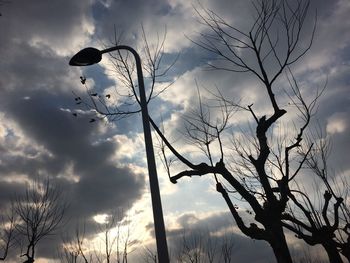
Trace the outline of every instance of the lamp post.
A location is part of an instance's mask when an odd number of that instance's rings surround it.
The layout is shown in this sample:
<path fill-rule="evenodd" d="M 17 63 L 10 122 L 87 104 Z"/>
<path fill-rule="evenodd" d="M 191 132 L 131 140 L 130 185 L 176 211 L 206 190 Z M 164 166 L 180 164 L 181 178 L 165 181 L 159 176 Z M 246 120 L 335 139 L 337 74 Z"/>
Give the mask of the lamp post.
<path fill-rule="evenodd" d="M 149 119 L 146 96 L 140 56 L 138 54 L 133 48 L 123 45 L 118 45 L 113 47 L 102 50 L 101 51 L 95 48 L 89 47 L 82 50 L 72 57 L 69 63 L 72 66 L 86 66 L 101 62 L 102 54 L 118 50 L 126 50 L 132 53 L 135 59 L 136 65 L 139 88 L 140 102 L 142 117 L 144 133 L 145 144 L 147 159 L 149 176 L 151 197 L 152 203 L 154 223 L 158 256 L 159 263 L 168 263 L 169 259 L 164 222 L 161 201 L 155 160 L 152 140 Z"/>

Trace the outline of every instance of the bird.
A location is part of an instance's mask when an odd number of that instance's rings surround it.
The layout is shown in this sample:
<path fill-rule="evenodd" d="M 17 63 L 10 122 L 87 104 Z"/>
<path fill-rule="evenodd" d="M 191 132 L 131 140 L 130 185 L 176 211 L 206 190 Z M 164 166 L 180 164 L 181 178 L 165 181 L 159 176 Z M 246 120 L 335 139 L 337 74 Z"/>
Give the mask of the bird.
<path fill-rule="evenodd" d="M 95 97 L 99 94 L 96 93 L 91 93 L 90 95 Z"/>
<path fill-rule="evenodd" d="M 86 78 L 84 76 L 80 76 L 81 83 L 84 85 L 86 81 Z"/>
<path fill-rule="evenodd" d="M 77 117 L 77 113 L 76 114 L 75 112 L 71 114 L 75 117 Z"/>
<path fill-rule="evenodd" d="M 97 121 L 93 118 L 91 118 L 89 122 L 91 123 Z"/>
<path fill-rule="evenodd" d="M 111 95 L 109 94 L 107 94 L 106 97 L 108 99 L 110 99 Z"/>

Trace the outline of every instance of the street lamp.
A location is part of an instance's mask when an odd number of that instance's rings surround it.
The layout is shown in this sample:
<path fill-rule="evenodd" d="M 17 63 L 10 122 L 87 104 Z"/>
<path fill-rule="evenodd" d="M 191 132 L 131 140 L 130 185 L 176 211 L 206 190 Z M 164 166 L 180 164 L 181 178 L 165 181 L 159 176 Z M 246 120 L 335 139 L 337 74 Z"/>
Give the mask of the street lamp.
<path fill-rule="evenodd" d="M 146 96 L 140 56 L 138 54 L 133 48 L 123 45 L 119 45 L 102 50 L 101 51 L 95 48 L 90 47 L 83 49 L 73 56 L 69 62 L 69 65 L 74 66 L 86 66 L 98 63 L 102 60 L 102 54 L 118 50 L 126 50 L 132 53 L 135 59 L 136 65 L 140 97 L 140 102 L 142 117 L 144 133 L 145 144 L 147 159 L 149 176 L 151 197 L 152 203 L 154 223 L 156 239 L 158 258 L 160 263 L 165 263 L 169 262 L 169 258 L 164 223 L 159 187 L 155 160 L 152 140 L 149 119 Z"/>

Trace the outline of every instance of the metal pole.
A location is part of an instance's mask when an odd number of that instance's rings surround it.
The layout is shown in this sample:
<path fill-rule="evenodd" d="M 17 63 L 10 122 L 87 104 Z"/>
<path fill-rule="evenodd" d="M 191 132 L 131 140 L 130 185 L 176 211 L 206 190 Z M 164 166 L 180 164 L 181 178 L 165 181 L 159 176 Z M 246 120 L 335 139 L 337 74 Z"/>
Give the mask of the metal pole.
<path fill-rule="evenodd" d="M 152 139 L 147 105 L 147 101 L 145 92 L 144 81 L 140 56 L 138 54 L 134 49 L 128 46 L 121 45 L 110 48 L 101 51 L 101 53 L 105 53 L 110 52 L 116 50 L 125 49 L 131 52 L 134 56 L 136 64 L 137 73 L 139 88 L 140 102 L 142 117 L 144 133 L 145 144 L 148 167 L 150 186 L 155 231 L 158 259 L 160 263 L 169 263 L 169 257 L 166 236 L 163 215 L 160 195 L 158 179 L 155 160 Z"/>

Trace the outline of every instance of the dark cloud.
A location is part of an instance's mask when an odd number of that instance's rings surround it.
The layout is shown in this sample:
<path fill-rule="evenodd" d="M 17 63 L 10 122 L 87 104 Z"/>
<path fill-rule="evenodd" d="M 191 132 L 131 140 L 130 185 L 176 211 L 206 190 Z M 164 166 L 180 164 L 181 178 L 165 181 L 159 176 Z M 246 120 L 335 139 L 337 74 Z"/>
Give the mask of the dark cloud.
<path fill-rule="evenodd" d="M 145 177 L 141 174 L 136 174 L 129 168 L 123 167 L 122 164 L 112 163 L 110 157 L 118 151 L 118 145 L 108 140 L 95 141 L 98 131 L 98 124 L 88 122 L 88 118 L 76 119 L 71 113 L 60 110 L 60 103 L 64 104 L 72 100 L 71 96 L 62 94 L 54 95 L 44 91 L 27 93 L 31 99 L 25 100 L 17 96 L 16 92 L 6 94 L 7 102 L 3 106 L 8 113 L 5 117 L 12 120 L 25 132 L 26 139 L 34 144 L 39 144 L 45 149 L 45 153 L 38 153 L 38 149 L 32 149 L 32 154 L 16 154 L 3 150 L 2 155 L 2 161 L 0 167 L 0 174 L 9 180 L 14 179 L 13 183 L 1 182 L 1 203 L 2 207 L 17 194 L 22 193 L 24 185 L 16 183 L 16 176 L 24 174 L 31 178 L 36 178 L 39 173 L 55 178 L 56 183 L 62 188 L 65 200 L 70 204 L 66 214 L 68 222 L 60 232 L 67 233 L 74 233 L 74 229 L 79 222 L 92 226 L 90 222 L 95 214 L 110 213 L 118 207 L 126 211 L 134 201 L 140 197 L 143 191 Z M 42 256 L 52 255 L 61 239 L 50 238 L 46 249 L 41 247 Z M 77 182 L 65 179 L 72 176 L 79 178 Z M 87 235 L 94 230 L 88 226 Z M 33 155 L 38 157 L 32 159 Z"/>
<path fill-rule="evenodd" d="M 19 157 L 11 167 L 13 172 L 23 173 L 40 169 L 45 169 L 47 173 L 54 176 L 67 173 L 68 166 L 72 166 L 72 173 L 80 178 L 78 183 L 71 183 L 72 194 L 76 196 L 72 199 L 76 203 L 74 211 L 78 214 L 84 215 L 84 211 L 88 214 L 95 212 L 101 212 L 113 206 L 124 206 L 139 196 L 143 183 L 143 176 L 134 174 L 128 168 L 120 168 L 118 164 L 114 164 L 109 160 L 113 154 L 118 151 L 118 145 L 108 140 L 94 141 L 93 134 L 98 135 L 98 124 L 89 123 L 87 118 L 77 119 L 70 113 L 61 110 L 59 106 L 73 100 L 69 95 L 53 95 L 43 91 L 28 93 L 29 99 L 18 98 L 17 93 L 11 93 L 6 96 L 9 100 L 6 104 L 7 117 L 13 119 L 24 131 L 29 140 L 41 144 L 49 152 L 50 156 L 45 155 L 37 160 L 24 160 Z M 22 162 L 22 166 L 18 165 L 18 161 Z"/>
<path fill-rule="evenodd" d="M 78 20 L 82 17 L 75 16 L 73 10 L 63 15 L 64 8 L 59 9 L 62 3 L 51 3 L 47 7 L 46 2 L 30 6 L 27 10 L 22 5 L 21 11 L 15 10 L 19 4 L 15 4 L 7 15 L 12 18 L 17 11 L 24 28 L 20 28 L 17 21 L 10 17 L 8 22 L 11 26 L 4 34 L 5 38 L 0 52 L 5 59 L 1 62 L 2 77 L 0 81 L 1 98 L 0 103 L 3 136 L 0 147 L 0 199 L 0 206 L 2 211 L 17 194 L 23 193 L 25 178 L 33 179 L 48 176 L 62 188 L 65 200 L 70 204 L 66 214 L 66 223 L 60 233 L 73 233 L 78 221 L 83 222 L 89 226 L 93 226 L 92 217 L 97 214 L 108 213 L 120 207 L 125 211 L 141 196 L 144 188 L 144 175 L 136 173 L 123 163 L 113 163 L 111 157 L 118 151 L 119 145 L 110 139 L 102 122 L 89 123 L 89 116 L 80 115 L 74 118 L 71 111 L 75 106 L 74 96 L 71 92 L 79 82 L 79 76 L 76 70 L 69 68 L 67 58 L 56 54 L 54 46 L 49 46 L 50 41 L 57 41 L 66 34 L 70 34 L 69 29 L 69 15 Z M 38 249 L 41 256 L 54 257 L 59 245 L 62 241 L 58 235 L 47 239 Z M 45 41 L 30 43 L 37 36 L 42 37 Z M 79 1 L 68 1 L 66 6 L 78 4 Z M 25 28 L 33 20 L 31 30 Z M 77 82 L 71 79 L 75 71 Z M 89 227 L 87 234 L 92 233 L 93 228 Z M 58 19 L 63 20 L 59 24 Z M 18 28 L 17 32 L 12 28 Z"/>
<path fill-rule="evenodd" d="M 125 44 L 133 45 L 135 48 L 135 44 L 140 41 L 140 28 L 143 23 L 150 19 L 154 19 L 170 8 L 167 1 L 153 0 L 149 1 L 146 5 L 142 0 L 125 1 L 121 0 L 111 1 L 107 9 L 99 2 L 95 3 L 95 8 L 103 11 L 104 18 L 97 21 L 97 35 L 106 39 L 109 39 L 113 41 L 114 35 L 114 28 L 116 27 L 117 32 L 115 33 L 124 37 Z"/>
<path fill-rule="evenodd" d="M 17 48 L 17 43 L 22 42 L 28 43 L 32 46 L 50 48 L 57 53 L 66 53 L 77 45 L 82 45 L 76 41 L 84 41 L 89 34 L 93 31 L 93 20 L 89 3 L 78 1 L 58 1 L 54 0 L 49 2 L 40 0 L 34 2 L 12 1 L 6 4 L 6 8 L 3 12 L 7 15 L 2 17 L 0 30 L 2 37 L 2 53 L 6 47 L 7 57 L 11 57 L 13 51 Z M 16 45 L 11 41 L 15 41 Z"/>

